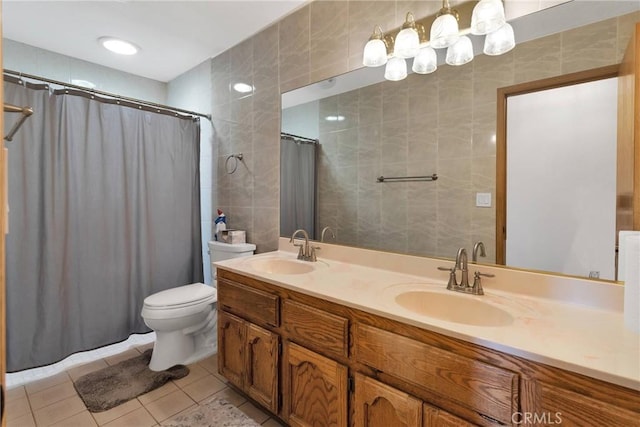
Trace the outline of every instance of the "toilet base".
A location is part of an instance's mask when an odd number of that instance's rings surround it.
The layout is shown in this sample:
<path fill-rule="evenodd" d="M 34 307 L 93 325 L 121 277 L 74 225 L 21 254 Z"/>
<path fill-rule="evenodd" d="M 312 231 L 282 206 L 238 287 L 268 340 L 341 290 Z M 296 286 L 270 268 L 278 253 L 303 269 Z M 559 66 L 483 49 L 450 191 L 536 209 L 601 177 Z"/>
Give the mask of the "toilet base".
<path fill-rule="evenodd" d="M 217 323 L 217 310 L 213 309 L 203 321 L 189 328 L 176 331 L 162 331 L 156 330 L 156 338 L 151 359 L 148 367 L 153 371 L 162 371 L 179 364 L 186 365 L 194 363 L 212 355 L 217 351 L 216 327 Z"/>

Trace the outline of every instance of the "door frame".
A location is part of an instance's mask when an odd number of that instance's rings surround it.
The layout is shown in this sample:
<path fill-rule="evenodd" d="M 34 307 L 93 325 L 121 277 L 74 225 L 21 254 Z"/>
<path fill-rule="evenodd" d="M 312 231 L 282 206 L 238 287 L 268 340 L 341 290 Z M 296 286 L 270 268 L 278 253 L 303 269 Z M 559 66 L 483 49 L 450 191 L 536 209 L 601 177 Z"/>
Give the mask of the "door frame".
<path fill-rule="evenodd" d="M 496 264 L 505 265 L 506 259 L 506 243 L 507 233 L 506 226 L 507 214 L 506 210 L 507 170 L 507 103 L 508 97 L 585 83 L 619 76 L 619 64 L 607 66 L 519 84 L 497 89 L 497 114 L 496 137 L 496 242 Z"/>

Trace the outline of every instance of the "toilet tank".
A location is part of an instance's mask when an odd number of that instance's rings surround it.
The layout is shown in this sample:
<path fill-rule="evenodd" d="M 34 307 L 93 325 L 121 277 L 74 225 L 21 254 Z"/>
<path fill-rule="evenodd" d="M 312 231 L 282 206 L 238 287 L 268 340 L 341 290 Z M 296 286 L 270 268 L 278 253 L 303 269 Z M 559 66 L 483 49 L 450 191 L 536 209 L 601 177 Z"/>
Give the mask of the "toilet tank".
<path fill-rule="evenodd" d="M 216 269 L 213 263 L 216 262 L 236 258 L 253 255 L 256 248 L 255 244 L 245 243 L 232 244 L 215 241 L 209 241 L 208 243 L 211 266 L 211 273 L 214 284 L 215 282 Z"/>

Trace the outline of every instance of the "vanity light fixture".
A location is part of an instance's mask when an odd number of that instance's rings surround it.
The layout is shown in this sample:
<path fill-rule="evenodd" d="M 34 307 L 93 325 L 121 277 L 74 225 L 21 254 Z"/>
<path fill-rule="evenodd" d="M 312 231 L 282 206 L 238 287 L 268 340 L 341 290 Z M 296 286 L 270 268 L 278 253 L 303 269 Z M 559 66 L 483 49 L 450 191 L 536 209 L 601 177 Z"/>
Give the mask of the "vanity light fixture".
<path fill-rule="evenodd" d="M 413 58 L 412 71 L 421 75 L 435 72 L 438 67 L 436 49 L 447 49 L 445 63 L 454 66 L 461 66 L 471 61 L 474 57 L 472 37 L 485 37 L 483 53 L 494 56 L 504 54 L 515 47 L 515 39 L 513 29 L 506 21 L 503 4 L 503 0 L 491 0 L 469 1 L 456 6 L 457 10 L 450 7 L 449 0 L 442 0 L 442 7 L 437 14 L 416 20 L 411 12 L 407 13 L 405 21 L 402 28 L 385 33 L 376 25 L 373 33 L 366 45 L 363 54 L 363 65 L 370 67 L 385 65 L 385 79 L 395 81 L 404 79 L 407 75 L 407 59 Z M 468 23 L 461 28 L 459 24 L 462 22 Z"/>
<path fill-rule="evenodd" d="M 326 116 L 325 119 L 327 121 L 343 121 L 345 120 L 345 116 L 341 115 L 328 115 L 330 116 Z"/>
<path fill-rule="evenodd" d="M 123 55 L 133 55 L 137 53 L 139 49 L 137 46 L 132 43 L 118 38 L 110 37 L 104 36 L 106 37 L 100 37 L 98 40 L 104 48 L 112 52 Z"/>

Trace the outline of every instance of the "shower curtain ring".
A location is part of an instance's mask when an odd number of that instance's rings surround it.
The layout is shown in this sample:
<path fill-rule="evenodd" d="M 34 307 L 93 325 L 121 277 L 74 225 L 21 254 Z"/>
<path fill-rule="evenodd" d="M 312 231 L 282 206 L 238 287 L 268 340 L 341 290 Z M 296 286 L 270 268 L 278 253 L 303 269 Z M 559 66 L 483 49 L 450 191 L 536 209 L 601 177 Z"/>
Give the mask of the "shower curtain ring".
<path fill-rule="evenodd" d="M 239 161 L 243 161 L 243 155 L 244 154 L 241 153 L 237 154 L 232 154 L 228 156 L 225 162 L 225 170 L 227 174 L 233 174 L 237 169 Z M 235 161 L 233 167 L 230 171 L 229 168 L 229 161 L 233 158 Z"/>

